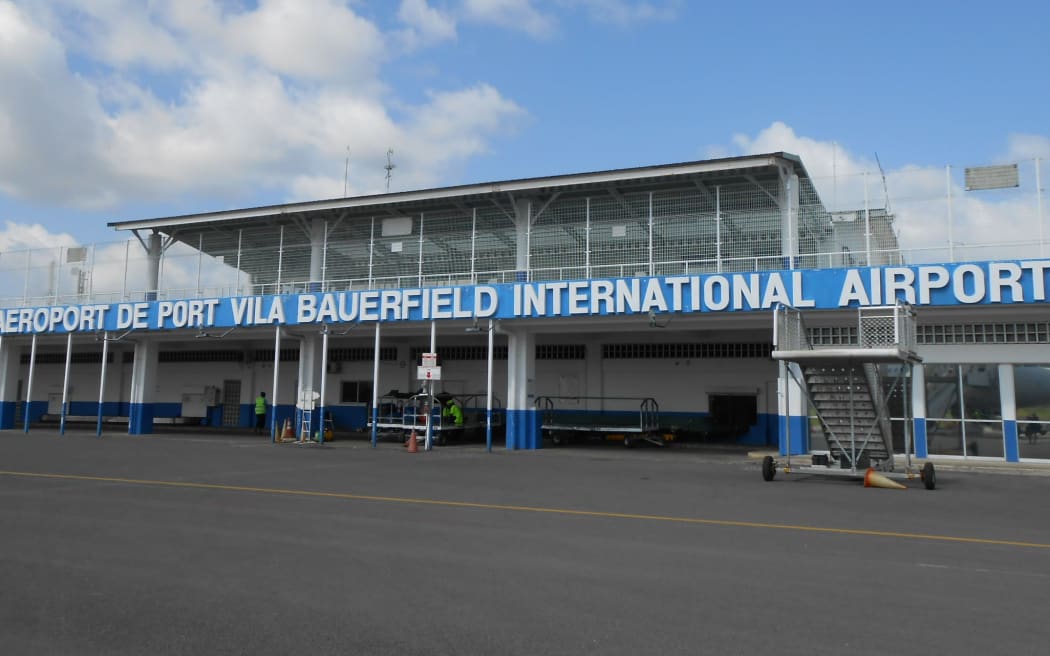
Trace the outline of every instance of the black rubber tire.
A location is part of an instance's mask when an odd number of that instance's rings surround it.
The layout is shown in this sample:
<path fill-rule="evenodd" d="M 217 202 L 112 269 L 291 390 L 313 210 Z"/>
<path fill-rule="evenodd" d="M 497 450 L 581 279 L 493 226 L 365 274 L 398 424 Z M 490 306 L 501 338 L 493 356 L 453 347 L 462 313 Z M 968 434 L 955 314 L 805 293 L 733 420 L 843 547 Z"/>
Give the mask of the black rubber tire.
<path fill-rule="evenodd" d="M 776 472 L 774 460 L 771 456 L 765 456 L 762 461 L 762 474 L 763 480 L 768 482 L 774 479 Z"/>
<path fill-rule="evenodd" d="M 927 490 L 931 490 L 935 489 L 936 483 L 936 474 L 934 466 L 932 462 L 926 462 L 923 466 L 921 476 L 924 485 Z"/>
<path fill-rule="evenodd" d="M 634 445 L 634 441 L 630 435 L 625 435 L 624 437 L 623 444 L 625 448 L 632 448 Z"/>
<path fill-rule="evenodd" d="M 557 432 L 552 432 L 550 436 L 551 442 L 553 446 L 561 446 L 565 444 L 565 438 Z"/>

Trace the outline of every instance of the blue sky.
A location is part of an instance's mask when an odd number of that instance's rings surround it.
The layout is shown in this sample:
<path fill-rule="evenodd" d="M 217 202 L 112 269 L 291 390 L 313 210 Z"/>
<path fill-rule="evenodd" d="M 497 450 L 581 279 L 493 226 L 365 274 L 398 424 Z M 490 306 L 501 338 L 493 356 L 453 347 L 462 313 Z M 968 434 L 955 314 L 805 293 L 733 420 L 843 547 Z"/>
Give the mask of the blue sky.
<path fill-rule="evenodd" d="M 798 153 L 814 175 L 873 169 L 875 152 L 890 176 L 916 185 L 920 172 L 997 163 L 1050 158 L 1049 3 L 1003 1 L 993 4 L 930 2 L 705 3 L 682 0 L 150 0 L 0 0 L 0 244 L 0 250 L 123 239 L 106 222 L 341 196 L 347 145 L 351 146 L 350 194 L 382 192 L 386 149 L 395 151 L 392 191 L 665 163 L 778 150 Z"/>

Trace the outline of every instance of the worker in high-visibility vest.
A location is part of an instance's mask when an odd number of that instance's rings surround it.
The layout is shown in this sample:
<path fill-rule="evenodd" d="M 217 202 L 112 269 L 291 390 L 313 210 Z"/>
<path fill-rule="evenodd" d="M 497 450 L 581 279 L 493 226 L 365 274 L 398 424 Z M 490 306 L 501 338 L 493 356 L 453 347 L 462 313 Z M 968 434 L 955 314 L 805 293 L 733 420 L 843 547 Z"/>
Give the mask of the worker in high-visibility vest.
<path fill-rule="evenodd" d="M 255 416 L 256 420 L 254 433 L 259 434 L 263 432 L 265 428 L 266 412 L 266 403 L 265 392 L 260 392 L 259 396 L 255 399 Z"/>
<path fill-rule="evenodd" d="M 450 398 L 446 403 L 442 416 L 451 418 L 455 426 L 459 427 L 463 425 L 464 418 L 462 409 L 458 402 L 455 398 Z"/>

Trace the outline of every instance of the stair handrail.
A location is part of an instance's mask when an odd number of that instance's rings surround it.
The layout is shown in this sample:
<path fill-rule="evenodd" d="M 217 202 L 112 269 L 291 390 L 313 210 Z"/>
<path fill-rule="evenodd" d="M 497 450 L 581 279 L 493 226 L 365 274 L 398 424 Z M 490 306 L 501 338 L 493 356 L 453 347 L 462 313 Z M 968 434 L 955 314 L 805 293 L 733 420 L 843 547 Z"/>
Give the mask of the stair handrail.
<path fill-rule="evenodd" d="M 885 445 L 890 456 L 889 466 L 892 470 L 893 462 L 892 427 L 888 412 L 888 401 L 884 386 L 884 381 L 879 369 L 879 365 L 874 363 L 864 363 L 863 369 L 866 375 L 871 398 L 881 433 L 886 439 Z M 895 383 L 891 393 L 897 388 Z"/>
<path fill-rule="evenodd" d="M 779 302 L 774 308 L 773 348 L 777 350 L 812 350 L 813 347 L 809 339 L 808 330 L 805 324 L 802 313 L 799 309 Z"/>

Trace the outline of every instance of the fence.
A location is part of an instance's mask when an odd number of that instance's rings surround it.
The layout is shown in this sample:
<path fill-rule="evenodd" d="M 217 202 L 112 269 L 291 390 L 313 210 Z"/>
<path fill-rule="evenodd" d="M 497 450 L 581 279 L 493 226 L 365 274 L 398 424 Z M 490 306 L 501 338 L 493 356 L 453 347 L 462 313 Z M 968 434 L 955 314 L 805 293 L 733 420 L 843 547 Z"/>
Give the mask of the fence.
<path fill-rule="evenodd" d="M 164 246 L 154 291 L 145 249 L 138 239 L 0 253 L 0 274 L 6 284 L 0 292 L 0 307 L 127 301 L 155 297 L 161 299 L 291 293 L 304 291 L 408 287 L 646 275 L 685 275 L 721 272 L 1039 258 L 1049 255 L 1039 159 L 1018 163 L 1018 187 L 966 192 L 963 168 L 907 169 L 885 175 L 872 171 L 803 178 L 793 222 L 798 232 L 786 235 L 778 189 L 758 183 L 688 185 L 674 192 L 595 194 L 584 198 L 557 198 L 530 204 L 528 226 L 515 226 L 513 211 L 498 205 L 396 217 L 354 217 L 325 222 L 323 243 L 312 243 L 305 230 L 269 222 L 227 233 L 221 241 L 212 232 L 184 233 Z M 794 254 L 786 253 L 783 243 L 795 243 Z M 249 230 L 258 247 L 241 238 Z"/>

